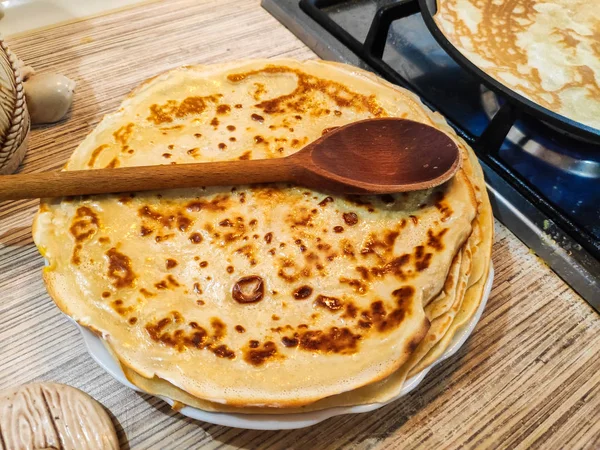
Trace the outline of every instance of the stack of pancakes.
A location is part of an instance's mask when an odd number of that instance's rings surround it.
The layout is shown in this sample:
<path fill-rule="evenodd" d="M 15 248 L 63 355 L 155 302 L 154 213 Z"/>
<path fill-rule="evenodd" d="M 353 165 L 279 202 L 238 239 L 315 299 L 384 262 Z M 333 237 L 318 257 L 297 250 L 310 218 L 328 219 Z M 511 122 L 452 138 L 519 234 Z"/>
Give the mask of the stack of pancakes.
<path fill-rule="evenodd" d="M 278 158 L 290 155 L 333 128 L 362 119 L 387 116 L 407 118 L 438 128 L 455 140 L 462 153 L 462 167 L 453 179 L 435 189 L 394 195 L 349 197 L 290 185 L 231 186 L 42 201 L 34 226 L 34 240 L 48 264 L 43 273 L 49 292 L 60 309 L 103 339 L 129 378 L 138 387 L 205 410 L 279 413 L 385 401 L 397 395 L 406 379 L 432 364 L 444 352 L 458 329 L 470 320 L 481 302 L 489 270 L 493 228 L 492 216 L 480 166 L 471 149 L 452 132 L 443 119 L 427 110 L 414 95 L 354 67 L 316 61 L 266 60 L 210 66 L 185 67 L 160 75 L 137 88 L 115 113 L 108 115 L 75 151 L 64 170 L 246 159 Z"/>

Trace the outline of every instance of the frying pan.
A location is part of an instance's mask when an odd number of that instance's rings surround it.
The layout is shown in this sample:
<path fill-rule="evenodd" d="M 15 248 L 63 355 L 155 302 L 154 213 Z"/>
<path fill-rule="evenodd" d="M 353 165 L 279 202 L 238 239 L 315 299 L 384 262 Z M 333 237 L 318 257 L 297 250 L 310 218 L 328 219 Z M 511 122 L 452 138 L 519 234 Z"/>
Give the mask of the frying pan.
<path fill-rule="evenodd" d="M 556 113 L 542 106 L 519 94 L 484 72 L 463 55 L 445 36 L 434 20 L 434 16 L 437 11 L 437 0 L 418 0 L 423 19 L 430 32 L 439 44 L 459 65 L 479 78 L 485 86 L 504 97 L 509 103 L 520 108 L 526 113 L 543 121 L 556 128 L 583 140 L 600 144 L 600 130 L 583 124 Z"/>

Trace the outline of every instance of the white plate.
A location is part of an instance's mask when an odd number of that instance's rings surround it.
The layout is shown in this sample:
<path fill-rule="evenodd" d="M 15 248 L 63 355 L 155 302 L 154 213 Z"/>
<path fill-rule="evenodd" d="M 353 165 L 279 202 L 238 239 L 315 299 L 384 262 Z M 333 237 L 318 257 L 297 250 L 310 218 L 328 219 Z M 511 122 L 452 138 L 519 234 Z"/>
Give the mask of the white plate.
<path fill-rule="evenodd" d="M 179 412 L 188 417 L 210 423 L 232 427 L 259 430 L 272 430 L 295 429 L 311 426 L 337 415 L 364 413 L 378 409 L 389 403 L 394 401 L 407 394 L 417 387 L 432 368 L 438 364 L 454 355 L 465 342 L 472 332 L 480 319 L 491 290 L 494 272 L 490 265 L 490 270 L 484 291 L 483 298 L 479 307 L 471 321 L 454 335 L 451 344 L 439 359 L 429 367 L 407 380 L 397 396 L 384 403 L 375 403 L 349 407 L 339 407 L 302 413 L 270 415 L 210 412 L 191 407 L 184 407 Z M 101 339 L 85 328 L 77 324 L 91 357 L 105 370 L 117 380 L 126 386 L 140 392 L 144 392 L 129 382 L 122 371 L 118 362 L 114 360 Z M 158 396 L 172 406 L 174 402 L 169 398 Z"/>

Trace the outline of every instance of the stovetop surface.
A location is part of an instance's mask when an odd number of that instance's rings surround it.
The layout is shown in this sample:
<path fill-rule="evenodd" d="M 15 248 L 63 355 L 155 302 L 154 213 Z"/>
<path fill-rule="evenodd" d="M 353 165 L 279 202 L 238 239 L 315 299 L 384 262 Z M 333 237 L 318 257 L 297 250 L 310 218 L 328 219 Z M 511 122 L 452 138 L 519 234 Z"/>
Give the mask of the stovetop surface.
<path fill-rule="evenodd" d="M 527 179 L 537 190 L 573 221 L 600 241 L 600 147 L 565 135 L 535 119 L 525 117 L 514 125 L 519 130 L 518 139 L 512 140 L 534 151 L 525 151 L 507 139 L 500 150 L 499 155 L 507 165 Z M 383 60 L 409 82 L 410 86 L 444 115 L 471 135 L 479 136 L 490 121 L 482 100 L 486 90 L 477 79 L 458 65 L 438 44 L 427 28 L 419 13 L 393 22 L 389 30 Z M 397 0 L 353 0 L 340 3 L 323 9 L 332 19 L 359 41 L 364 42 L 377 9 Z M 495 102 L 503 102 L 488 91 L 486 95 L 494 97 Z"/>

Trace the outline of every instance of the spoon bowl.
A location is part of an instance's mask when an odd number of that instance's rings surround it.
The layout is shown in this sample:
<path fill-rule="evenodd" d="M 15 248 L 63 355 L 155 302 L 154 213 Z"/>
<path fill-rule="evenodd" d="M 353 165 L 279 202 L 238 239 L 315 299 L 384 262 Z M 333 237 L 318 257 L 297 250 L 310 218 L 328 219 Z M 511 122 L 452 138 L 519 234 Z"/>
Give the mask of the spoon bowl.
<path fill-rule="evenodd" d="M 398 118 L 379 118 L 355 122 L 332 130 L 291 156 L 273 159 L 213 162 L 193 164 L 166 165 L 38 173 L 0 176 L 0 200 L 114 193 L 194 187 L 279 182 L 290 182 L 311 188 L 328 190 L 344 194 L 381 194 L 428 189 L 448 181 L 460 167 L 460 151 L 452 139 L 442 132 L 425 124 Z"/>
<path fill-rule="evenodd" d="M 326 187 L 332 190 L 340 190 L 349 194 L 379 194 L 420 190 L 430 188 L 449 180 L 459 168 L 460 158 L 459 150 L 454 141 L 445 134 L 430 126 L 405 119 L 389 118 L 382 118 L 355 122 L 331 131 L 289 158 L 299 160 L 301 164 L 314 178 L 310 187 Z M 307 174 L 302 172 L 299 182 L 306 185 L 308 181 Z"/>

